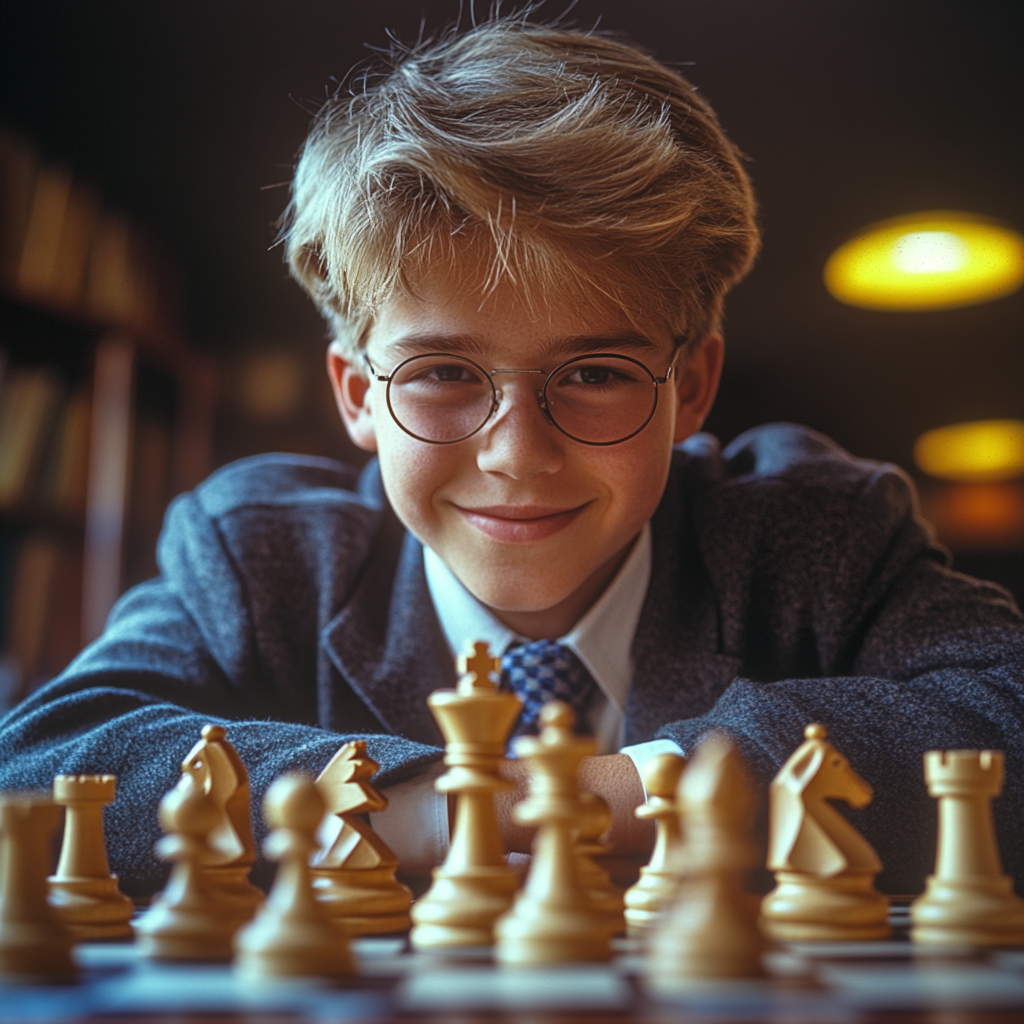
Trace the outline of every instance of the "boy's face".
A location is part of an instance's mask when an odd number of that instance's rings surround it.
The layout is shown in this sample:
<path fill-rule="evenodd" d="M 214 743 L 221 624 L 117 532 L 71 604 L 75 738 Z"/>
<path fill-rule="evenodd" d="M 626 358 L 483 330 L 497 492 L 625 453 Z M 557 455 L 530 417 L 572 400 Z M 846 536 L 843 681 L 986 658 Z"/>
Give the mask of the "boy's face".
<path fill-rule="evenodd" d="M 545 419 L 535 395 L 544 378 L 533 374 L 499 376 L 494 381 L 504 394 L 499 409 L 479 433 L 451 445 L 430 444 L 409 436 L 393 420 L 385 401 L 385 383 L 367 380 L 366 366 L 347 363 L 339 347 L 332 346 L 327 362 L 343 418 L 355 443 L 378 453 L 384 485 L 392 507 L 409 530 L 439 555 L 465 586 L 514 630 L 531 637 L 564 634 L 603 591 L 659 503 L 667 478 L 672 445 L 698 429 L 714 397 L 721 363 L 721 339 L 711 339 L 685 362 L 677 358 L 676 380 L 659 386 L 655 415 L 638 435 L 607 448 L 585 445 L 568 438 Z M 387 374 L 410 355 L 441 351 L 464 355 L 487 368 L 552 369 L 569 358 L 588 352 L 620 353 L 638 359 L 660 378 L 673 361 L 675 346 L 667 327 L 651 324 L 639 330 L 620 312 L 597 312 L 585 318 L 557 306 L 530 312 L 510 288 L 502 287 L 482 302 L 479 293 L 466 294 L 444 275 L 419 281 L 415 297 L 395 296 L 370 328 L 365 352 L 378 373 Z"/>

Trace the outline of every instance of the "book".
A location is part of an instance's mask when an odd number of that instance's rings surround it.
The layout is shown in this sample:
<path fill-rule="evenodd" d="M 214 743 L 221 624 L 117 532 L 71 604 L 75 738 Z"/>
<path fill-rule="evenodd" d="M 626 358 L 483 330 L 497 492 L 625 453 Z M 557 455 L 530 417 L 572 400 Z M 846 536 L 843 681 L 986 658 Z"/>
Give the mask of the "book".
<path fill-rule="evenodd" d="M 98 196 L 84 184 L 73 181 L 49 288 L 49 297 L 61 306 L 75 310 L 81 305 L 84 293 L 86 272 L 94 234 L 100 212 L 100 202 Z"/>
<path fill-rule="evenodd" d="M 14 134 L 4 131 L 0 135 L 0 281 L 10 289 L 14 290 L 31 208 L 37 160 L 34 148 Z"/>
<path fill-rule="evenodd" d="M 32 688 L 58 675 L 81 650 L 82 612 L 82 551 L 78 546 L 61 542 L 57 544 L 46 603 L 46 615 L 42 632 L 43 642 L 31 674 L 24 676 L 28 688 Z"/>
<path fill-rule="evenodd" d="M 127 221 L 113 214 L 106 214 L 101 219 L 96 229 L 87 269 L 84 299 L 86 311 L 98 319 L 109 323 L 122 324 L 127 323 L 130 306 L 130 244 L 131 228 Z"/>
<path fill-rule="evenodd" d="M 91 419 L 91 396 L 85 384 L 78 386 L 69 393 L 58 415 L 39 483 L 38 496 L 42 503 L 68 515 L 83 514 L 86 500 Z"/>
<path fill-rule="evenodd" d="M 16 666 L 22 682 L 22 692 L 16 696 L 24 696 L 25 689 L 38 679 L 41 673 L 45 647 L 48 616 L 59 557 L 59 546 L 55 540 L 42 532 L 28 534 L 21 542 L 15 558 L 7 634 L 7 653 Z"/>
<path fill-rule="evenodd" d="M 7 371 L 0 395 L 0 506 L 13 504 L 28 497 L 32 489 L 33 475 L 41 458 L 63 389 L 63 384 L 53 372 L 45 368 L 20 368 Z"/>
<path fill-rule="evenodd" d="M 125 555 L 125 583 L 131 586 L 158 574 L 155 551 L 169 497 L 170 471 L 172 440 L 170 424 L 154 416 L 141 414 L 136 417 L 132 461 L 131 481 Z"/>
<path fill-rule="evenodd" d="M 72 180 L 70 172 L 61 166 L 43 166 L 37 171 L 30 213 L 19 263 L 16 282 L 19 293 L 30 298 L 45 299 L 51 296 L 58 266 L 61 240 L 71 194 Z"/>

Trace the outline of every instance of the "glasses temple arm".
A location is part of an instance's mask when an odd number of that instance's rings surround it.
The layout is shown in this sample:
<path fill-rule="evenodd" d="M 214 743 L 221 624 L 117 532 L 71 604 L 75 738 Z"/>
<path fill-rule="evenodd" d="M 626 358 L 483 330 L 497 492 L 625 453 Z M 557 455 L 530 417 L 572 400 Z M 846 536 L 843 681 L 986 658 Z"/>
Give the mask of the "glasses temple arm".
<path fill-rule="evenodd" d="M 390 375 L 384 375 L 378 374 L 365 352 L 363 355 L 363 360 L 374 378 L 380 382 L 389 382 L 391 378 Z"/>

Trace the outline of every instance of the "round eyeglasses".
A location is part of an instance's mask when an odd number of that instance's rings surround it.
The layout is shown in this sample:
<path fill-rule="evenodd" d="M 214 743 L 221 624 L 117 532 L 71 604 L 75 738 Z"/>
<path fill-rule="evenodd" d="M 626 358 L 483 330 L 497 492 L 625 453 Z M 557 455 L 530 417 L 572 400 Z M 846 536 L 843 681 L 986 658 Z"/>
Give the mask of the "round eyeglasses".
<path fill-rule="evenodd" d="M 550 372 L 535 397 L 546 420 L 575 442 L 596 446 L 614 445 L 634 437 L 650 422 L 658 405 L 658 385 L 668 383 L 675 369 L 671 364 L 663 377 L 656 377 L 644 364 L 628 356 L 599 353 L 572 358 Z M 434 444 L 452 444 L 466 439 L 480 431 L 501 405 L 502 392 L 493 381 L 500 374 L 545 374 L 541 369 L 487 369 L 467 358 L 448 354 L 436 353 L 414 356 L 399 363 L 389 375 L 378 374 L 367 357 L 366 362 L 375 380 L 386 383 L 386 401 L 393 419 L 404 432 L 419 440 Z"/>

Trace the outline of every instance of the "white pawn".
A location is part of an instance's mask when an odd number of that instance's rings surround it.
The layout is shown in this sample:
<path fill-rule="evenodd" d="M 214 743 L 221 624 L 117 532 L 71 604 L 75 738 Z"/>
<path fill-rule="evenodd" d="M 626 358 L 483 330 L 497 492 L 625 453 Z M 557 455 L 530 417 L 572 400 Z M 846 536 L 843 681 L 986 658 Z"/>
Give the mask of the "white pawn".
<path fill-rule="evenodd" d="M 117 877 L 110 873 L 106 853 L 103 825 L 103 806 L 114 801 L 116 780 L 113 775 L 57 775 L 53 784 L 54 802 L 66 808 L 65 827 L 60 859 L 56 873 L 49 878 L 50 901 L 59 920 L 78 938 L 110 938 L 130 935 L 133 904 L 117 887 Z"/>
<path fill-rule="evenodd" d="M 678 890 L 680 880 L 678 859 L 682 841 L 682 829 L 675 791 L 687 761 L 680 755 L 666 753 L 654 757 L 643 769 L 643 783 L 649 799 L 634 811 L 637 818 L 655 820 L 657 824 L 656 842 L 650 861 L 640 872 L 640 878 L 625 894 L 625 915 L 628 932 L 631 936 L 641 936 L 649 931 Z"/>
<path fill-rule="evenodd" d="M 577 787 L 577 771 L 582 760 L 594 752 L 594 742 L 573 735 L 574 712 L 567 704 L 551 700 L 540 712 L 541 734 L 537 738 L 525 736 L 515 739 L 515 751 L 531 771 L 531 796 L 515 808 L 516 818 L 523 824 L 540 825 L 533 847 L 533 858 L 526 885 L 510 911 L 498 920 L 495 928 L 497 961 L 502 964 L 519 965 L 607 961 L 611 956 L 609 915 L 595 908 L 590 893 L 580 876 L 575 848 L 577 835 L 586 813 Z"/>
<path fill-rule="evenodd" d="M 339 977 L 354 973 L 344 926 L 332 921 L 326 908 L 315 899 L 309 862 L 310 856 L 318 847 L 316 835 L 326 810 L 326 803 L 312 780 L 300 774 L 290 773 L 275 781 L 264 798 L 264 818 L 274 830 L 264 844 L 265 855 L 280 863 L 273 887 L 254 920 L 239 932 L 235 943 L 238 973 L 250 978 L 307 976 L 320 977 Z"/>
<path fill-rule="evenodd" d="M 74 977 L 75 969 L 71 956 L 72 937 L 58 922 L 48 902 L 46 877 L 50 861 L 50 839 L 59 822 L 60 810 L 46 795 L 28 794 L 0 794 L 0 977 L 19 979 L 61 979 Z"/>
<path fill-rule="evenodd" d="M 935 872 L 928 880 L 925 893 L 911 905 L 912 941 L 919 944 L 941 945 L 1008 946 L 1024 945 L 1024 902 L 1013 893 L 1011 879 L 1002 873 L 990 805 L 1002 788 L 1004 755 L 997 751 L 952 750 L 925 753 L 925 774 L 929 793 L 939 801 L 938 849 Z"/>
<path fill-rule="evenodd" d="M 594 857 L 610 853 L 611 845 L 600 841 L 612 823 L 611 811 L 606 801 L 597 794 L 582 792 L 580 798 L 582 812 L 575 850 L 580 881 L 590 894 L 593 907 L 607 917 L 610 934 L 619 935 L 625 932 L 624 904 L 623 894 L 613 883 L 608 872 L 595 861 Z"/>
<path fill-rule="evenodd" d="M 764 977 L 762 960 L 763 942 L 757 924 L 755 908 L 742 883 L 756 856 L 751 834 L 753 801 L 741 756 L 726 735 L 713 733 L 700 744 L 679 783 L 678 796 L 681 814 L 687 826 L 682 856 L 685 873 L 679 894 L 651 936 L 647 983 L 654 993 L 667 995 L 727 979 Z"/>
<path fill-rule="evenodd" d="M 232 905 L 225 906 L 203 869 L 212 852 L 207 838 L 220 819 L 219 810 L 214 800 L 199 789 L 190 776 L 184 776 L 176 787 L 166 794 L 160 803 L 160 823 L 166 834 L 157 844 L 157 854 L 175 863 L 167 886 L 135 927 L 143 954 L 157 960 L 229 960 L 232 952 L 232 940 L 243 919 Z"/>

